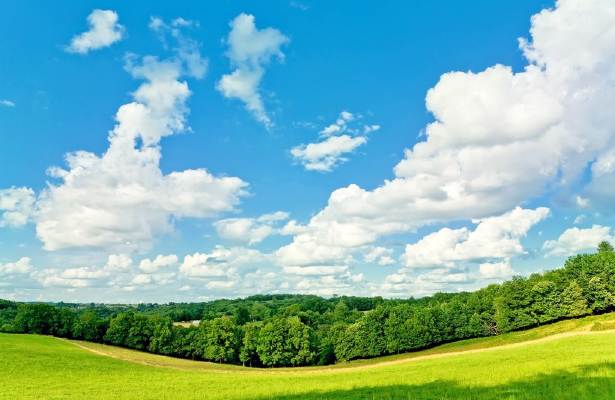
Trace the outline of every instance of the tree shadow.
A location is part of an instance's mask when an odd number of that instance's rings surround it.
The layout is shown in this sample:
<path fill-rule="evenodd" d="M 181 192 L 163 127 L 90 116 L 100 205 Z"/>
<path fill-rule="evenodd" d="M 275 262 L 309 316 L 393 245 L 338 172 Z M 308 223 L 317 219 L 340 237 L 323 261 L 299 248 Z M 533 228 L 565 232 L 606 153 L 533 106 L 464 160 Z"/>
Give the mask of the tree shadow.
<path fill-rule="evenodd" d="M 465 386 L 453 381 L 439 380 L 425 384 L 413 385 L 400 385 L 363 387 L 347 390 L 323 391 L 317 391 L 293 395 L 264 397 L 258 399 L 302 400 L 317 399 L 345 400 L 350 399 L 388 400 L 406 399 L 411 400 L 457 400 L 461 399 L 466 400 L 523 400 L 527 399 L 556 400 L 615 399 L 615 363 L 597 363 L 578 368 L 573 371 L 557 371 L 547 374 L 540 374 L 530 379 L 511 382 L 506 384 L 489 386 Z"/>

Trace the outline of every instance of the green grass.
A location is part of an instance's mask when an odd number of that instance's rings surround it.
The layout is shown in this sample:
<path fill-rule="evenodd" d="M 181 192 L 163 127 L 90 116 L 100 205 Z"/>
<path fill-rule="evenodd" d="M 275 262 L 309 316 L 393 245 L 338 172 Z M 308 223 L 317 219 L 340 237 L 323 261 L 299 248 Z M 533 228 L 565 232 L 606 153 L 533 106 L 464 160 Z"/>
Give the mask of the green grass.
<path fill-rule="evenodd" d="M 100 355 L 78 347 L 73 343 L 45 336 L 0 334 L 0 399 L 284 399 L 288 400 L 313 399 L 608 399 L 615 393 L 615 331 L 605 330 L 591 331 L 597 323 L 602 328 L 612 326 L 615 314 L 561 322 L 527 331 L 494 337 L 453 343 L 418 353 L 353 362 L 331 367 L 293 369 L 257 370 L 175 359 L 94 344 L 85 344 L 90 348 L 110 355 Z M 468 351 L 472 352 L 435 355 L 439 353 Z M 411 359 L 431 355 L 428 359 Z M 546 336 L 565 333 L 551 338 Z"/>

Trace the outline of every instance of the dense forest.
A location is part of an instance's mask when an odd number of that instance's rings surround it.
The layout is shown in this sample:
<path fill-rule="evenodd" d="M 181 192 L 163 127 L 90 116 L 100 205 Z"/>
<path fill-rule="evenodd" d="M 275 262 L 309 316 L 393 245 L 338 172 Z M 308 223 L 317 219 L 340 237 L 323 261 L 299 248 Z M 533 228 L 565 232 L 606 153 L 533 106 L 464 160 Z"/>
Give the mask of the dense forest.
<path fill-rule="evenodd" d="M 456 340 L 493 335 L 528 328 L 562 319 L 615 310 L 615 253 L 610 243 L 602 242 L 597 253 L 579 255 L 569 258 L 563 268 L 527 277 L 517 277 L 501 284 L 494 284 L 474 292 L 442 293 L 420 299 L 388 300 L 380 298 L 340 297 L 328 298 L 306 295 L 261 295 L 235 300 L 219 300 L 203 303 L 186 303 L 123 305 L 20 303 L 0 300 L 0 332 L 44 334 L 111 344 L 171 356 L 258 367 L 296 366 L 320 364 L 412 351 Z"/>

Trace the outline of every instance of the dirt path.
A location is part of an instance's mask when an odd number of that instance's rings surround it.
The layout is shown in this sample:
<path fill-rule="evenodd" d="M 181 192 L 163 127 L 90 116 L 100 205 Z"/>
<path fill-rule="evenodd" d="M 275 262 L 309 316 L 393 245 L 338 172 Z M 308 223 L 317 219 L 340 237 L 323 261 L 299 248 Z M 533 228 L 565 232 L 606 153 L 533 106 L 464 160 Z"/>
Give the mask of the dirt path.
<path fill-rule="evenodd" d="M 485 348 L 454 351 L 414 356 L 410 352 L 406 358 L 354 366 L 344 366 L 335 368 L 325 367 L 281 368 L 268 370 L 262 369 L 243 369 L 239 366 L 235 369 L 216 369 L 211 367 L 211 363 L 198 361 L 180 359 L 147 353 L 137 353 L 143 356 L 152 358 L 152 362 L 133 358 L 128 355 L 102 351 L 88 346 L 75 341 L 59 338 L 80 348 L 95 354 L 121 360 L 154 367 L 168 368 L 189 371 L 195 371 L 217 373 L 250 374 L 267 374 L 271 372 L 295 374 L 342 373 L 368 369 L 385 367 L 428 360 L 472 354 L 496 351 L 527 346 L 547 342 L 559 340 L 564 338 L 585 335 L 596 335 L 613 333 L 613 330 L 597 331 L 580 330 L 551 335 L 537 339 Z M 121 349 L 131 353 L 133 350 Z M 183 366 L 177 364 L 186 363 Z"/>

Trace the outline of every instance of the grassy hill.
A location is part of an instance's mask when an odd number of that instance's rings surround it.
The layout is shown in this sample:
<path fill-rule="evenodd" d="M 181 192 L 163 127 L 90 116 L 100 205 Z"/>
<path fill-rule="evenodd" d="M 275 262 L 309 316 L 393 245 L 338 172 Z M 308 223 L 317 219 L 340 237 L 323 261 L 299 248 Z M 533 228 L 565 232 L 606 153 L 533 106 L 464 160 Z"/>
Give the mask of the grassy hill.
<path fill-rule="evenodd" d="M 493 337 L 452 343 L 425 351 L 322 367 L 256 370 L 233 366 L 177 359 L 92 343 L 70 341 L 44 336 L 0 334 L 0 399 L 204 399 L 489 399 L 608 399 L 615 391 L 615 329 L 615 313 L 565 321 L 530 330 Z"/>

